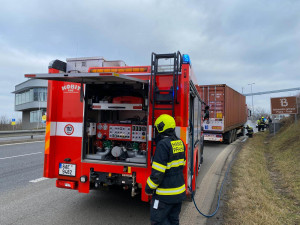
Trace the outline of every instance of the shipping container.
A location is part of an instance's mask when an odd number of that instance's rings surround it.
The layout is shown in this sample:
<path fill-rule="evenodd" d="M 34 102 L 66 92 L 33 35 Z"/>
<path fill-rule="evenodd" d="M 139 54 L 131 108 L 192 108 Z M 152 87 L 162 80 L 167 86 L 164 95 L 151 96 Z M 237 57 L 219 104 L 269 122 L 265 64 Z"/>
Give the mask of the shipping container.
<path fill-rule="evenodd" d="M 204 139 L 211 141 L 222 141 L 230 143 L 236 139 L 238 135 L 243 134 L 243 129 L 244 125 L 247 121 L 248 111 L 246 103 L 246 97 L 225 84 L 219 84 L 215 85 L 201 85 L 196 87 L 202 99 L 207 106 L 209 106 L 209 119 L 204 120 L 203 127 L 204 125 Z"/>

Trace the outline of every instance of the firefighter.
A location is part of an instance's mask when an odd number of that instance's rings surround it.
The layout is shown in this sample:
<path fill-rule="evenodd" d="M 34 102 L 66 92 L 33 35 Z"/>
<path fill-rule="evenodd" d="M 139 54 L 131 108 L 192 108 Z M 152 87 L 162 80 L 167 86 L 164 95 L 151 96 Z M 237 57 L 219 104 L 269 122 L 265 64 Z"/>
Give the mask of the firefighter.
<path fill-rule="evenodd" d="M 209 123 L 209 106 L 207 105 L 206 104 L 204 112 L 204 116 L 203 120 L 208 122 L 206 123 Z"/>
<path fill-rule="evenodd" d="M 258 119 L 257 122 L 257 126 L 259 133 L 261 130 L 260 119 Z"/>
<path fill-rule="evenodd" d="M 253 128 L 248 125 L 246 126 L 247 134 L 246 135 L 250 137 L 248 138 L 252 138 L 253 136 Z"/>
<path fill-rule="evenodd" d="M 265 121 L 264 117 L 261 117 L 260 122 L 261 130 L 264 131 L 265 125 Z"/>
<path fill-rule="evenodd" d="M 183 169 L 186 162 L 184 142 L 176 136 L 175 131 L 176 124 L 174 118 L 164 113 L 163 115 L 159 116 L 155 122 L 156 136 L 156 149 L 152 165 L 152 170 L 151 174 L 148 178 L 145 190 L 148 195 L 153 195 L 151 202 L 150 215 L 151 224 L 159 225 L 160 224 L 170 224 L 174 225 L 179 224 L 179 216 L 181 209 L 182 202 L 186 196 L 186 188 L 183 173 Z"/>

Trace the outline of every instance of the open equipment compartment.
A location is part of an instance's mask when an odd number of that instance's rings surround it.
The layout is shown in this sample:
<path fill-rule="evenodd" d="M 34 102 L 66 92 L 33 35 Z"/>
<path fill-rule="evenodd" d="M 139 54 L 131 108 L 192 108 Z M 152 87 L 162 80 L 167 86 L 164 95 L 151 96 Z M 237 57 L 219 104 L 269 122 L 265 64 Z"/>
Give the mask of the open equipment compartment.
<path fill-rule="evenodd" d="M 123 76 L 120 80 L 115 76 L 111 76 L 112 80 L 106 75 L 102 82 L 90 82 L 85 84 L 84 109 L 84 124 L 82 150 L 82 159 L 85 161 L 90 161 L 102 163 L 124 165 L 146 165 L 147 161 L 147 143 L 148 95 L 149 89 L 148 82 L 143 80 L 137 79 L 131 77 Z"/>

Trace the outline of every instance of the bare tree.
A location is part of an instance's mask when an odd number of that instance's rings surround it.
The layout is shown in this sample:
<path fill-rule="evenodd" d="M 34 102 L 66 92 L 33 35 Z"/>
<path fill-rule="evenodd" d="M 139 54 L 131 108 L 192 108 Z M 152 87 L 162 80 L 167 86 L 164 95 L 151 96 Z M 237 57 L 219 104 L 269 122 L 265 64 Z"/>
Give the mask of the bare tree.
<path fill-rule="evenodd" d="M 8 130 L 12 130 L 21 129 L 22 127 L 22 120 L 20 119 L 17 120 L 15 126 L 14 124 L 14 128 L 13 125 L 11 123 L 10 119 L 8 119 L 5 115 L 1 115 L 3 116 L 0 116 L 0 130 L 3 131 Z"/>
<path fill-rule="evenodd" d="M 255 121 L 261 118 L 261 117 L 265 117 L 265 118 L 271 115 L 268 113 L 267 112 L 265 109 L 260 107 L 256 107 L 253 113 L 253 117 L 254 121 Z"/>

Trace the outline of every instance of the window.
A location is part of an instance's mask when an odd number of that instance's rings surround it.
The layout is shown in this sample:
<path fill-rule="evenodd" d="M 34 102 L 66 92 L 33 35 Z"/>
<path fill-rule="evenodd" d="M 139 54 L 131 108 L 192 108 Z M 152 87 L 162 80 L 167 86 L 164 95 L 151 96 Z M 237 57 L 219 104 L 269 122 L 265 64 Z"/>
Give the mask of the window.
<path fill-rule="evenodd" d="M 27 90 L 27 91 L 16 94 L 15 98 L 15 102 L 17 106 L 18 105 L 34 101 L 38 101 L 45 102 L 47 101 L 47 88 L 35 88 Z"/>
<path fill-rule="evenodd" d="M 35 88 L 34 91 L 34 101 L 47 101 L 47 88 Z"/>
<path fill-rule="evenodd" d="M 42 122 L 42 115 L 45 115 L 45 112 L 47 111 L 43 110 L 37 110 L 35 111 L 31 111 L 30 114 L 30 123 L 38 122 Z"/>
<path fill-rule="evenodd" d="M 196 142 L 198 139 L 198 122 L 199 118 L 198 111 L 198 106 L 199 102 L 197 97 L 195 97 L 194 100 L 194 125 L 193 123 L 194 129 L 194 141 Z"/>
<path fill-rule="evenodd" d="M 15 98 L 15 102 L 17 106 L 18 105 L 34 101 L 35 97 L 34 99 L 34 89 L 31 89 L 27 90 L 27 91 L 16 94 Z M 47 93 L 47 87 L 46 90 L 43 92 Z M 38 101 L 37 99 L 36 101 Z"/>

